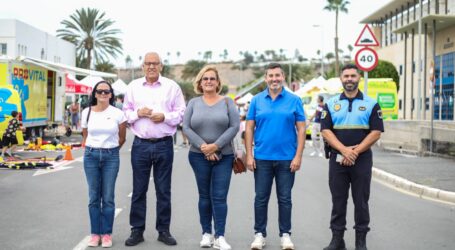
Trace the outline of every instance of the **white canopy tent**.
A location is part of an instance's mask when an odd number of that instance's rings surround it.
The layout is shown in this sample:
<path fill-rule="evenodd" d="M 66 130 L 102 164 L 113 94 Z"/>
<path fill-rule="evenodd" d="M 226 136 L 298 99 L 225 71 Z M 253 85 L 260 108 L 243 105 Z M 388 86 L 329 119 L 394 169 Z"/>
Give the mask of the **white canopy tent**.
<path fill-rule="evenodd" d="M 250 93 L 245 94 L 243 97 L 242 97 L 236 100 L 236 103 L 239 104 L 245 104 L 251 101 L 254 96 Z"/>
<path fill-rule="evenodd" d="M 81 80 L 80 79 L 80 83 L 81 83 L 89 87 L 91 87 L 93 88 L 95 84 L 101 81 L 105 81 L 104 80 L 102 77 L 98 76 L 89 75 L 87 76 Z"/>
<path fill-rule="evenodd" d="M 112 88 L 114 89 L 114 93 L 116 96 L 122 94 L 122 95 L 126 94 L 127 89 L 127 85 L 120 79 L 119 79 L 112 84 Z"/>

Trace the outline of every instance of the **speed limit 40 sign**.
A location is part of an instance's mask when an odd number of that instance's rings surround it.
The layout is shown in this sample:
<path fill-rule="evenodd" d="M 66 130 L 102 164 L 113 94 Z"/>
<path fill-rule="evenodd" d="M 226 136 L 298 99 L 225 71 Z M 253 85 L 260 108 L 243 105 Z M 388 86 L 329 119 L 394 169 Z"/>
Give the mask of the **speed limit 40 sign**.
<path fill-rule="evenodd" d="M 372 70 L 377 66 L 378 62 L 378 56 L 375 50 L 374 50 L 370 48 L 366 47 L 361 49 L 356 53 L 355 58 L 355 62 L 358 68 L 364 71 L 368 72 Z"/>

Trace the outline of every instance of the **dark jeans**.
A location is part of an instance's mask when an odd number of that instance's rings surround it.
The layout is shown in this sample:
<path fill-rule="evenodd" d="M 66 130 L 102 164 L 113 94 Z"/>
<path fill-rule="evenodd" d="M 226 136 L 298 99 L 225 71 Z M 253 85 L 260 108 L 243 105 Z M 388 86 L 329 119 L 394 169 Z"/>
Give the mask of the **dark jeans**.
<path fill-rule="evenodd" d="M 278 199 L 279 215 L 279 225 L 280 237 L 284 233 L 291 233 L 292 192 L 295 177 L 295 173 L 291 172 L 290 169 L 291 160 L 280 160 L 276 161 L 272 160 L 260 160 L 256 159 L 256 168 L 254 172 L 255 182 L 255 192 L 256 192 L 254 205 L 255 209 L 255 223 L 254 227 L 255 233 L 262 233 L 265 237 L 267 234 L 266 230 L 268 213 L 268 204 L 274 177 L 275 178 L 277 199 Z"/>
<path fill-rule="evenodd" d="M 354 229 L 358 231 L 368 232 L 370 228 L 368 226 L 370 221 L 368 199 L 369 201 L 372 167 L 372 151 L 368 151 L 361 154 L 357 159 L 354 166 L 347 167 L 343 166 L 336 162 L 336 154 L 331 153 L 329 164 L 329 185 L 332 196 L 332 208 L 330 226 L 331 229 L 337 231 L 342 231 L 346 230 L 346 218 L 347 202 L 349 195 L 350 185 L 352 188 L 352 196 L 355 209 L 354 213 L 355 223 Z"/>
<path fill-rule="evenodd" d="M 223 155 L 221 161 L 208 161 L 202 153 L 189 152 L 189 161 L 194 171 L 198 188 L 199 196 L 199 201 L 198 206 L 200 218 L 200 223 L 202 227 L 202 233 L 212 233 L 212 217 L 214 221 L 215 237 L 224 236 L 227 213 L 227 198 L 230 182 L 232 172 L 233 154 L 227 155 Z"/>
<path fill-rule="evenodd" d="M 173 158 L 174 153 L 172 137 L 168 137 L 164 140 L 156 142 L 152 142 L 135 137 L 132 147 L 131 156 L 131 160 L 133 172 L 133 191 L 131 203 L 130 220 L 130 224 L 133 229 L 145 230 L 147 205 L 147 194 L 151 172 L 153 167 L 153 178 L 155 186 L 156 198 L 156 230 L 160 232 L 169 231 L 171 216 L 171 182 Z"/>
<path fill-rule="evenodd" d="M 115 184 L 119 169 L 119 148 L 105 149 L 86 147 L 84 154 L 84 169 L 88 185 L 89 197 L 89 212 L 91 227 L 91 234 L 112 234 L 115 211 Z"/>

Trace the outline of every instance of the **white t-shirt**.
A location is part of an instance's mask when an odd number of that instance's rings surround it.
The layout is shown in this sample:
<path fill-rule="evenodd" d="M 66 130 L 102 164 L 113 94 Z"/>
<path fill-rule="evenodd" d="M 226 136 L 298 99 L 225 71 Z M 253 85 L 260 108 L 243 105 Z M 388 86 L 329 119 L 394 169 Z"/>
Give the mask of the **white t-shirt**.
<path fill-rule="evenodd" d="M 85 108 L 82 113 L 81 124 L 81 128 L 87 128 L 88 132 L 87 138 L 85 144 L 87 146 L 97 148 L 114 148 L 119 146 L 119 125 L 127 120 L 124 114 L 121 110 L 111 105 L 102 112 L 95 112 L 92 108 L 89 119 L 87 125 L 87 117 L 89 108 Z"/>

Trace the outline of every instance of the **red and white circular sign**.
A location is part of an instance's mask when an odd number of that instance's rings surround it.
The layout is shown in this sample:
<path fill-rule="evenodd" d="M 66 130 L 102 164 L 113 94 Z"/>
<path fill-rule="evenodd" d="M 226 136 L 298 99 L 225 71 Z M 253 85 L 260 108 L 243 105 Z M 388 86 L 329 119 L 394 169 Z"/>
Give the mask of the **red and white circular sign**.
<path fill-rule="evenodd" d="M 355 58 L 355 62 L 358 68 L 362 70 L 363 71 L 367 71 L 367 72 L 372 70 L 377 66 L 378 62 L 378 56 L 375 50 L 374 50 L 370 48 L 366 47 L 361 49 L 356 53 Z"/>

